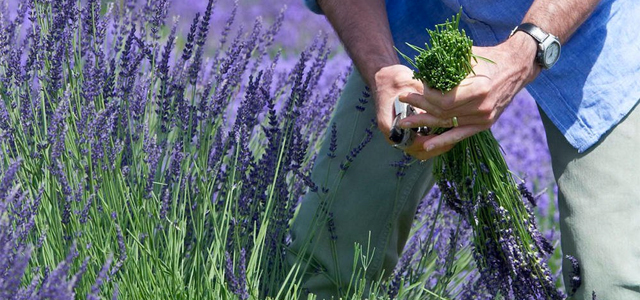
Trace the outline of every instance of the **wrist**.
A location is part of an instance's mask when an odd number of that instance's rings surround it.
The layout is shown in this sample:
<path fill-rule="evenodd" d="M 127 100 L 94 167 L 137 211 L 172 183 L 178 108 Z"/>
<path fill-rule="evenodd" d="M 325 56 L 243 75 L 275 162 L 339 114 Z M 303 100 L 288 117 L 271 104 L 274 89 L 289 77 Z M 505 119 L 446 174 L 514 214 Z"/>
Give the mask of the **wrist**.
<path fill-rule="evenodd" d="M 365 82 L 371 89 L 375 91 L 378 87 L 384 80 L 389 73 L 388 70 L 395 68 L 400 65 L 399 60 L 395 57 L 391 57 L 388 55 L 381 55 L 377 56 L 367 56 L 365 60 L 360 63 L 356 62 L 356 66 L 361 75 Z"/>
<path fill-rule="evenodd" d="M 380 68 L 374 75 L 372 85 L 370 86 L 375 93 L 378 94 L 382 91 L 382 94 L 402 92 L 400 91 L 409 92 L 422 92 L 420 81 L 414 79 L 412 70 L 406 66 L 396 63 L 397 64 L 388 65 Z"/>
<path fill-rule="evenodd" d="M 511 57 L 516 66 L 518 66 L 525 83 L 528 83 L 534 80 L 540 72 L 542 68 L 536 60 L 536 57 L 538 49 L 538 42 L 528 34 L 520 31 L 517 31 L 504 43 L 509 45 Z"/>

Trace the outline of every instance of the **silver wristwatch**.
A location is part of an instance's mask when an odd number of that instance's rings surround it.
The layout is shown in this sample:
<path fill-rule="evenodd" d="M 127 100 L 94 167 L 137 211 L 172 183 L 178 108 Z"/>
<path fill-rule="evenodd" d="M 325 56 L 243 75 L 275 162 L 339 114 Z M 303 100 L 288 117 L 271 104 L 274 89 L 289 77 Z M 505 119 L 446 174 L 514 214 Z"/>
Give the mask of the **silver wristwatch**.
<path fill-rule="evenodd" d="M 511 36 L 518 31 L 522 31 L 528 34 L 538 42 L 538 47 L 535 60 L 541 66 L 545 69 L 551 68 L 559 59 L 561 50 L 561 45 L 559 39 L 555 36 L 544 31 L 535 25 L 530 23 L 523 23 L 514 28 L 509 36 Z"/>

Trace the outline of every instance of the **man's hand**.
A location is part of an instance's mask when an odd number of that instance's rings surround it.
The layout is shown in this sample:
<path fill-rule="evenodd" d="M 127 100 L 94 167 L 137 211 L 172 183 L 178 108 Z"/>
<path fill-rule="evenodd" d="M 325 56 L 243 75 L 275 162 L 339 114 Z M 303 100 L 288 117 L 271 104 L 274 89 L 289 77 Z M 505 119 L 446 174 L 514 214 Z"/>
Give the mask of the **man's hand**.
<path fill-rule="evenodd" d="M 476 74 L 471 74 L 454 89 L 444 94 L 440 91 L 426 87 L 423 94 L 413 93 L 400 98 L 400 100 L 427 112 L 409 117 L 400 122 L 400 126 L 404 128 L 412 128 L 420 126 L 439 127 L 453 127 L 452 117 L 456 117 L 459 126 L 439 135 L 416 139 L 412 148 L 415 152 L 415 144 L 419 143 L 426 152 L 420 153 L 419 158 L 426 159 L 449 151 L 456 143 L 481 131 L 488 129 L 492 126 L 515 95 L 519 91 L 539 73 L 540 69 L 534 62 L 536 50 L 536 42 L 525 33 L 519 32 L 503 43 L 493 47 L 474 47 L 473 51 L 475 55 L 490 59 L 493 63 L 479 59 L 474 63 L 473 69 Z"/>
<path fill-rule="evenodd" d="M 404 65 L 397 64 L 381 68 L 374 76 L 375 86 L 374 94 L 376 106 L 378 128 L 387 139 L 390 144 L 394 144 L 388 138 L 396 112 L 394 110 L 394 99 L 399 96 L 403 98 L 409 95 L 421 95 L 423 92 L 423 85 L 419 80 L 413 79 L 413 71 Z M 424 142 L 424 137 L 417 137 L 412 145 L 404 150 L 406 153 L 414 157 L 421 159 L 426 159 L 427 154 L 424 150 L 420 141 Z"/>

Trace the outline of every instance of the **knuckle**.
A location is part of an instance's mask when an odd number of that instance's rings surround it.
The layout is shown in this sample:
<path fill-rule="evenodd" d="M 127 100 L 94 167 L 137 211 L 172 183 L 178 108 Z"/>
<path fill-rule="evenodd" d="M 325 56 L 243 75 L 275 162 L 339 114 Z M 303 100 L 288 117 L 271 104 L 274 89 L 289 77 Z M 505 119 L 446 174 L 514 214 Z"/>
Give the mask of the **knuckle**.
<path fill-rule="evenodd" d="M 497 115 L 495 111 L 493 110 L 488 113 L 484 123 L 485 124 L 489 126 L 493 125 L 497 120 Z"/>
<path fill-rule="evenodd" d="M 488 105 L 484 105 L 479 107 L 479 112 L 487 117 L 491 115 L 493 111 L 493 107 L 492 107 Z"/>
<path fill-rule="evenodd" d="M 491 86 L 488 84 L 482 84 L 484 85 L 481 85 L 476 89 L 477 95 L 483 98 L 487 96 L 491 91 Z"/>

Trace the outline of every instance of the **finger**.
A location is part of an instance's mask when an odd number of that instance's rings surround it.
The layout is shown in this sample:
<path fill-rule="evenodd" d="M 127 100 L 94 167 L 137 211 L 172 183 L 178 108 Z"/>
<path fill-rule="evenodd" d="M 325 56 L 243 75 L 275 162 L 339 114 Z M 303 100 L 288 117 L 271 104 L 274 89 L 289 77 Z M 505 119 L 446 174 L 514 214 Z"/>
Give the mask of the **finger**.
<path fill-rule="evenodd" d="M 410 93 L 403 95 L 399 96 L 399 100 L 412 106 L 423 110 L 435 116 L 439 116 L 443 114 L 444 110 L 442 108 L 427 101 L 426 100 L 423 95 L 414 93 Z"/>
<path fill-rule="evenodd" d="M 434 156 L 427 152 L 426 152 L 423 147 L 424 142 L 433 137 L 434 136 L 417 136 L 413 142 L 413 144 L 408 147 L 404 150 L 407 154 L 417 159 L 422 160 L 426 160 Z"/>
<path fill-rule="evenodd" d="M 454 127 L 453 117 L 449 118 L 442 118 L 436 117 L 428 113 L 423 113 L 410 116 L 399 121 L 398 125 L 402 128 L 432 127 L 449 128 Z M 471 125 L 485 127 L 489 128 L 492 124 L 490 119 L 488 119 L 483 115 L 463 115 L 456 117 L 457 123 L 455 127 L 459 127 Z"/>
<path fill-rule="evenodd" d="M 425 151 L 422 145 L 427 141 L 435 137 L 436 136 L 421 136 L 415 139 L 414 145 L 420 145 L 420 150 L 415 150 L 411 153 L 407 152 L 407 153 L 416 158 L 420 160 L 427 160 L 446 152 L 452 149 L 454 146 L 445 147 L 433 150 L 429 152 Z"/>
<path fill-rule="evenodd" d="M 484 98 L 476 98 L 467 100 L 464 105 L 460 105 L 454 108 L 449 109 L 445 109 L 442 107 L 427 101 L 421 94 L 408 94 L 403 97 L 399 97 L 400 101 L 407 103 L 415 107 L 423 110 L 436 117 L 443 119 L 450 118 L 454 116 L 460 116 L 473 115 L 483 113 L 479 110 Z"/>
<path fill-rule="evenodd" d="M 423 114 L 418 114 L 410 116 L 399 121 L 398 125 L 402 128 L 414 128 L 426 126 L 429 127 L 437 127 L 446 128 L 453 127 L 452 119 L 445 119 L 439 118 L 434 116 L 429 113 L 421 113 Z"/>
<path fill-rule="evenodd" d="M 481 129 L 477 127 L 473 126 L 465 126 L 463 127 L 459 127 L 452 129 L 425 141 L 423 144 L 423 148 L 430 153 L 434 153 L 438 155 L 445 152 L 449 150 L 458 143 L 463 140 L 481 131 Z"/>
<path fill-rule="evenodd" d="M 423 145 L 424 141 L 427 141 L 421 136 L 416 136 L 412 142 L 412 144 L 403 149 L 405 152 L 413 156 L 418 153 L 421 152 L 425 152 Z"/>

